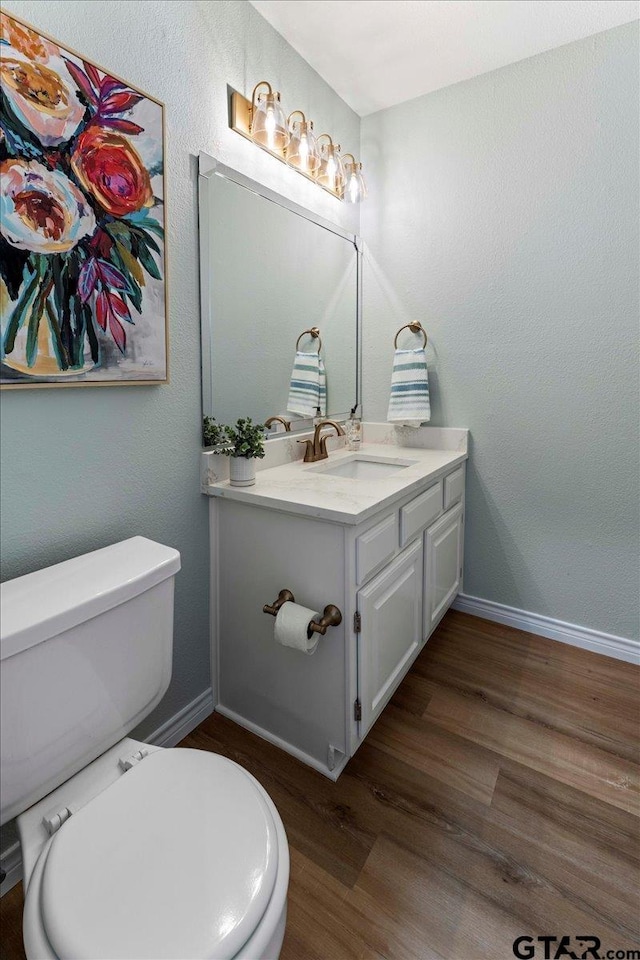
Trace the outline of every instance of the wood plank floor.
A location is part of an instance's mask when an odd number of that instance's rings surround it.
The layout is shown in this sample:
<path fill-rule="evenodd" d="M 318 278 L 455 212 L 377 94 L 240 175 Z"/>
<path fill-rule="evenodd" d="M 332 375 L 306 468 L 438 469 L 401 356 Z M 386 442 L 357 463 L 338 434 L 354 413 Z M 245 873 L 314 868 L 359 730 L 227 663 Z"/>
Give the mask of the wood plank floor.
<path fill-rule="evenodd" d="M 289 916 L 281 960 L 510 960 L 516 936 L 598 936 L 604 951 L 640 949 L 640 865 L 638 753 L 640 670 L 633 666 L 459 613 L 450 611 L 336 785 L 269 744 L 214 713 L 180 745 L 224 753 L 250 770 L 268 790 L 283 817 L 291 848 Z M 21 939 L 22 891 L 18 886 L 0 901 L 3 960 L 24 960 Z M 574 938 L 570 947 L 582 956 Z"/>

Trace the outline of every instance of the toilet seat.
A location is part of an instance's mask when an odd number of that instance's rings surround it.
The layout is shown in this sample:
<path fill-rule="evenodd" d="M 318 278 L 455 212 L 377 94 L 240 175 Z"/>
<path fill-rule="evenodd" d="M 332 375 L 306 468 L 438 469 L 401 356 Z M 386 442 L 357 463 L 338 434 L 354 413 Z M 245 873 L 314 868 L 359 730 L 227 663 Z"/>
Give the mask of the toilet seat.
<path fill-rule="evenodd" d="M 268 796 L 250 774 L 225 757 L 198 750 L 175 749 L 154 751 L 76 812 L 70 799 L 71 816 L 44 848 L 28 888 L 25 909 L 25 940 L 28 956 L 103 958 L 214 958 L 218 960 L 262 955 L 262 949 L 281 938 L 284 925 L 288 871 L 287 845 L 282 824 Z M 28 949 L 27 928 L 31 931 L 34 952 Z"/>

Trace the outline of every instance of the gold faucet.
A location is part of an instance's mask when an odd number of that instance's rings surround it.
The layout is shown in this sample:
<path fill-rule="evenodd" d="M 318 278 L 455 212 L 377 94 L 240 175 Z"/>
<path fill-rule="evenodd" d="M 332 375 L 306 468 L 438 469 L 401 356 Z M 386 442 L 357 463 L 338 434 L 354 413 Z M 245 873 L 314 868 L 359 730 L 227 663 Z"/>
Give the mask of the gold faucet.
<path fill-rule="evenodd" d="M 291 428 L 291 422 L 287 420 L 281 416 L 277 415 L 268 418 L 264 424 L 265 429 L 269 429 L 273 423 L 278 422 L 284 425 L 286 432 L 290 432 Z"/>
<path fill-rule="evenodd" d="M 317 424 L 315 428 L 313 440 L 309 439 L 296 441 L 307 444 L 304 457 L 304 462 L 314 462 L 328 458 L 328 453 L 326 447 L 328 436 L 327 434 L 321 436 L 321 431 L 324 427 L 329 426 L 334 428 L 338 436 L 344 436 L 344 430 L 338 423 L 332 420 L 324 420 Z"/>

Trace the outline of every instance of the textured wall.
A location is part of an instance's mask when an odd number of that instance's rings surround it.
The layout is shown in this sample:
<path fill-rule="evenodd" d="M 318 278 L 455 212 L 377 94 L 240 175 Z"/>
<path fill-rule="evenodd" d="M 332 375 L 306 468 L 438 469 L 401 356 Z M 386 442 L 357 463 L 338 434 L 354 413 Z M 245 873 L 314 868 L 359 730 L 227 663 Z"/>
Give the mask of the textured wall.
<path fill-rule="evenodd" d="M 316 122 L 317 131 L 332 130 L 347 149 L 359 150 L 359 119 L 246 1 L 218 2 L 112 0 L 108 3 L 78 0 L 13 0 L 9 10 L 166 102 L 167 133 L 168 248 L 171 382 L 169 386 L 5 392 L 2 398 L 2 575 L 5 580 L 137 533 L 179 548 L 184 566 L 177 580 L 174 667 L 171 689 L 156 712 L 146 721 L 142 731 L 150 731 L 209 686 L 207 501 L 199 492 L 200 419 L 201 415 L 196 156 L 201 149 L 352 230 L 357 230 L 357 210 L 346 207 L 227 129 L 227 83 L 244 92 L 266 76 L 282 91 L 284 107 L 304 109 Z"/>
<path fill-rule="evenodd" d="M 470 428 L 472 436 L 466 538 L 465 593 L 627 637 L 638 636 L 638 113 L 638 24 L 608 31 L 365 118 L 362 125 L 362 151 L 371 190 L 362 214 L 362 231 L 368 245 L 365 284 L 364 402 L 367 419 L 385 419 L 394 330 L 412 316 L 423 320 L 429 333 L 433 424 Z"/>

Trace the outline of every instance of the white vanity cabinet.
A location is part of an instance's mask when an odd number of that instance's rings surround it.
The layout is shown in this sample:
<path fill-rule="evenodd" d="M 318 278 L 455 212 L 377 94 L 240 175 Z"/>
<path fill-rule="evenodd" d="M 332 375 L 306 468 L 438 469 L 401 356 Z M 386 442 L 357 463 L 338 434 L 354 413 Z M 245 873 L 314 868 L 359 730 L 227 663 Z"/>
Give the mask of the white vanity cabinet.
<path fill-rule="evenodd" d="M 356 620 L 358 657 L 358 695 L 355 713 L 359 720 L 359 740 L 363 737 L 382 710 L 422 645 L 423 635 L 423 552 L 422 539 L 417 539 L 409 546 L 365 587 L 358 592 Z"/>
<path fill-rule="evenodd" d="M 390 528 L 399 530 L 395 549 L 385 556 L 386 563 L 357 593 L 356 599 L 355 628 L 357 635 L 358 693 L 355 713 L 359 718 L 356 739 L 353 745 L 357 747 L 388 701 L 415 658 L 460 590 L 463 568 L 464 464 L 402 505 L 393 513 L 356 538 L 356 557 L 358 562 L 362 540 L 368 544 L 367 557 L 374 553 L 374 543 L 388 540 Z"/>
<path fill-rule="evenodd" d="M 463 554 L 463 507 L 460 503 L 449 511 L 425 533 L 424 633 L 427 637 L 437 625 L 459 591 L 462 576 Z"/>
<path fill-rule="evenodd" d="M 409 494 L 401 495 L 362 522 L 345 522 L 267 507 L 256 484 L 255 501 L 250 493 L 228 495 L 224 489 L 212 502 L 212 549 L 218 572 L 214 591 L 216 647 L 217 710 L 288 751 L 334 779 L 353 755 L 460 589 L 462 572 L 465 464 L 458 459 L 450 469 L 441 469 Z M 263 604 L 273 604 L 283 588 L 291 589 L 297 603 L 321 611 L 327 603 L 339 606 L 343 623 L 329 628 L 312 656 L 274 642 L 274 618 L 262 612 Z"/>

